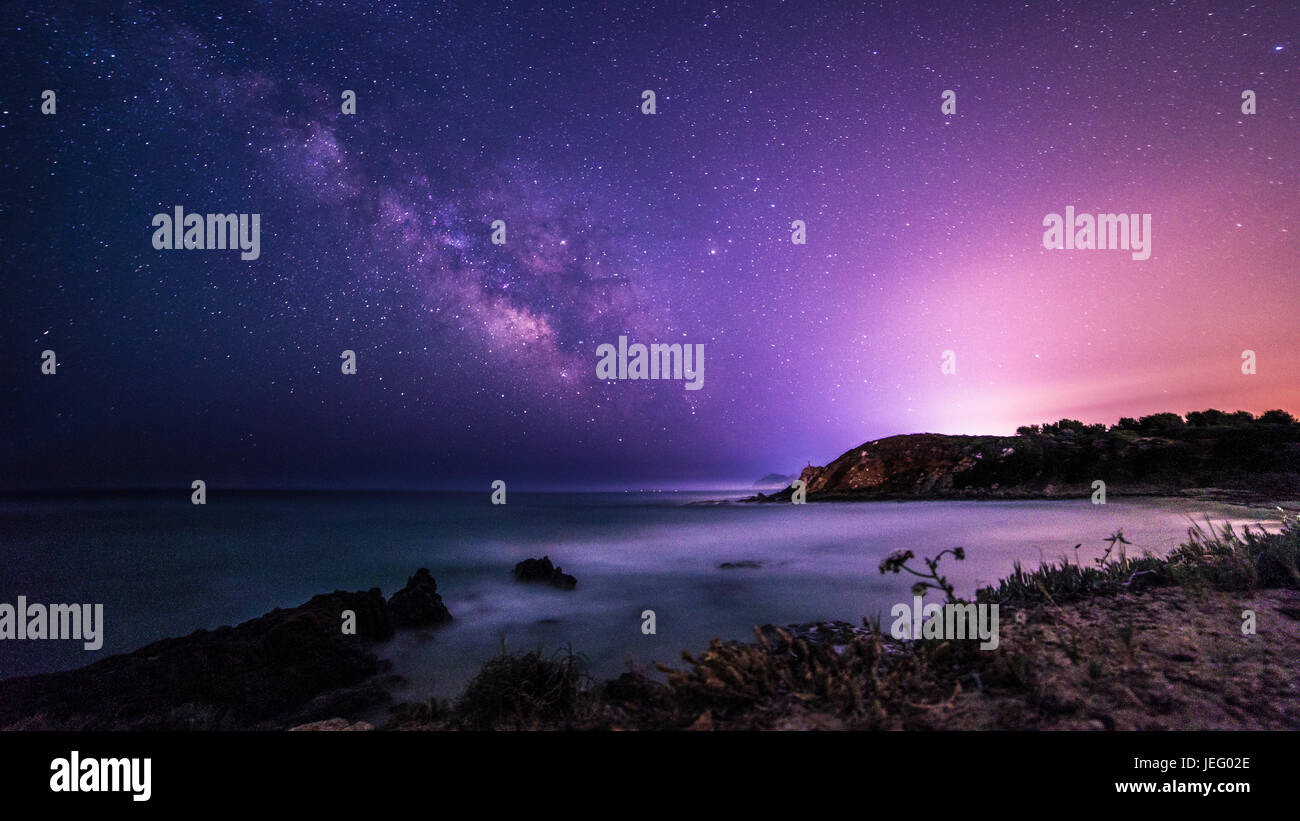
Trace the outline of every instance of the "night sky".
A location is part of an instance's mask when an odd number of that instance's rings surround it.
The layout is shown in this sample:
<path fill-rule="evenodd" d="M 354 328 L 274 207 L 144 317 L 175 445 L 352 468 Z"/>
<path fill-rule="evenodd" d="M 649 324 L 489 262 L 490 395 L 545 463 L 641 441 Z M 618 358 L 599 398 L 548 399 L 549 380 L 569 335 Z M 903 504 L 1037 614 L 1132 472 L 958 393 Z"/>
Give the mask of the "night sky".
<path fill-rule="evenodd" d="M 861 441 L 902 432 L 995 433 L 1066 416 L 1099 423 L 1159 411 L 1300 409 L 1300 282 L 1297 185 L 1300 168 L 1300 6 L 1290 0 L 1254 3 L 975 3 L 533 4 L 489 3 L 229 4 L 76 4 L 18 1 L 0 8 L 2 197 L 0 227 L 0 487 L 222 486 L 483 488 L 499 477 L 515 488 L 709 486 L 825 463 Z M 1042 219 L 1069 206 L 1084 212 L 1152 213 L 1152 255 L 1044 249 Z M 188 212 L 261 214 L 260 259 L 244 262 L 237 251 L 154 250 L 152 217 L 180 205 Z M 705 383 L 597 380 L 597 345 L 630 342 L 704 344 Z M 342 350 L 356 351 L 358 374 L 341 374 Z M 1258 374 L 1241 374 L 1241 352 L 1256 351 Z M 356 115 L 339 112 L 344 89 L 357 92 Z M 1243 89 L 1256 91 L 1258 114 L 1241 113 Z M 44 349 L 58 355 L 57 375 L 40 373 Z M 807 245 L 791 243 L 792 221 L 807 222 Z M 56 114 L 40 113 L 43 89 L 57 92 Z M 494 219 L 506 221 L 506 245 L 489 242 Z M 943 90 L 956 91 L 956 114 L 940 113 Z M 957 374 L 941 374 L 942 351 L 956 353 Z M 657 114 L 640 111 L 645 89 L 656 92 Z"/>

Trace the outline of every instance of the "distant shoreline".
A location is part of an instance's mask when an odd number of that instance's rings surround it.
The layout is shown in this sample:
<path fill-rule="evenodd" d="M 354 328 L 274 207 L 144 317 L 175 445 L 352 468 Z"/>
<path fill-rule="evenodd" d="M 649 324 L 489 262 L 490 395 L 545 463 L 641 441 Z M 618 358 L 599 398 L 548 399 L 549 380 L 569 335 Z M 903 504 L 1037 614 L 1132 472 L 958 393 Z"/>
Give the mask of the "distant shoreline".
<path fill-rule="evenodd" d="M 1253 512 L 1267 509 L 1290 513 L 1300 512 L 1300 499 L 1280 499 L 1248 491 L 1206 488 L 1177 491 L 1159 490 L 1113 493 L 1107 503 L 1129 500 L 1197 502 L 1219 505 Z M 1088 492 L 1050 494 L 1008 491 L 1003 493 L 978 493 L 916 496 L 904 494 L 843 493 L 809 495 L 806 503 L 927 502 L 946 501 L 961 502 L 1038 501 L 1089 501 Z M 788 488 L 773 494 L 757 494 L 739 499 L 722 499 L 686 503 L 686 506 L 700 506 L 734 504 L 790 504 Z"/>
<path fill-rule="evenodd" d="M 1123 418 L 1113 426 L 1063 419 L 1056 423 L 1022 426 L 1014 436 L 910 433 L 869 441 L 846 451 L 823 466 L 806 465 L 786 488 L 770 493 L 757 492 L 741 500 L 752 503 L 924 499 L 1090 499 L 1096 503 L 1120 497 L 1168 497 L 1300 509 L 1300 422 L 1284 410 L 1269 411 L 1257 418 L 1250 413 L 1209 410 L 1185 414 L 1159 413 L 1137 419 Z"/>

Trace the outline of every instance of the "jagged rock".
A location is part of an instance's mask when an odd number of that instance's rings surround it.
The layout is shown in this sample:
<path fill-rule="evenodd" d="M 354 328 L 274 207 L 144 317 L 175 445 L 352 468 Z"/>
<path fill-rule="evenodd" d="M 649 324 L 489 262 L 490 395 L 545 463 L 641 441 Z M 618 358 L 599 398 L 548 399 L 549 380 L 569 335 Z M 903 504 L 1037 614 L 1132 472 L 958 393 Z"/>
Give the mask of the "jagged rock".
<path fill-rule="evenodd" d="M 316 596 L 300 609 L 319 607 L 324 608 L 338 607 L 340 613 L 344 610 L 353 610 L 356 615 L 356 622 L 357 635 L 372 640 L 381 641 L 389 638 L 395 633 L 389 612 L 379 588 L 372 588 L 363 594 L 359 593 L 348 593 L 341 591 Z"/>
<path fill-rule="evenodd" d="M 572 590 L 576 588 L 577 581 L 575 577 L 561 572 L 560 568 L 556 567 L 556 571 L 551 580 L 551 585 L 565 590 Z"/>
<path fill-rule="evenodd" d="M 577 586 L 576 578 L 571 575 L 563 573 L 561 568 L 552 564 L 547 555 L 540 559 L 527 559 L 516 564 L 513 573 L 515 580 L 529 582 L 545 582 L 560 589 L 571 590 Z"/>
<path fill-rule="evenodd" d="M 420 626 L 435 624 L 451 621 L 452 617 L 437 591 L 436 582 L 426 568 L 422 568 L 409 578 L 405 587 L 393 594 L 388 603 L 388 608 L 394 624 L 399 627 Z"/>
<path fill-rule="evenodd" d="M 545 556 L 541 559 L 526 559 L 516 564 L 513 571 L 515 579 L 521 581 L 549 581 L 554 573 L 555 569 L 548 556 Z"/>
<path fill-rule="evenodd" d="M 120 729 L 239 729 L 285 726 L 285 718 L 299 714 L 303 707 L 323 694 L 360 685 L 384 669 L 372 649 L 372 641 L 392 635 L 392 625 L 382 596 L 378 588 L 363 592 L 337 591 L 316 596 L 300 607 L 276 610 L 234 627 L 197 631 L 185 637 L 164 639 L 130 653 L 112 656 L 77 670 L 39 675 L 0 682 L 0 728 L 113 730 Z M 343 634 L 341 616 L 346 609 L 356 612 L 357 635 Z"/>

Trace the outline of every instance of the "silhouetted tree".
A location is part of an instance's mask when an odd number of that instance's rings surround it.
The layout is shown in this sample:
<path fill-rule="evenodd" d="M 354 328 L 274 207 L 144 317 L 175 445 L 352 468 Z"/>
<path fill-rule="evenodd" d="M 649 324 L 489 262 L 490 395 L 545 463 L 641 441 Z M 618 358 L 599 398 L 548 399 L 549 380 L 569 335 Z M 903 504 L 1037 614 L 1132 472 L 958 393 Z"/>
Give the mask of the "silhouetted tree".
<path fill-rule="evenodd" d="M 1166 431 L 1184 428 L 1184 422 L 1181 416 L 1175 413 L 1165 412 L 1143 416 L 1138 421 L 1141 431 Z"/>
<path fill-rule="evenodd" d="M 1279 409 L 1272 409 L 1263 413 L 1258 419 L 1258 422 L 1274 424 L 1296 424 L 1296 418 L 1286 411 Z"/>
<path fill-rule="evenodd" d="M 1221 426 L 1229 423 L 1229 414 L 1216 409 L 1209 409 L 1199 412 L 1187 412 L 1186 419 L 1188 425 L 1199 427 Z"/>

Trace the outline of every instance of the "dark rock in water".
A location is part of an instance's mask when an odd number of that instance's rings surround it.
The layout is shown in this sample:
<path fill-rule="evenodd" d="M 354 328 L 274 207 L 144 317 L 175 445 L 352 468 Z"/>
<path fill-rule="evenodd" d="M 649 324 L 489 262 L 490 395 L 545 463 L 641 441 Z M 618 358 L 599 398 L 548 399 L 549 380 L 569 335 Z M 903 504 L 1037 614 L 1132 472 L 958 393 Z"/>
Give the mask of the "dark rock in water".
<path fill-rule="evenodd" d="M 393 594 L 388 603 L 388 609 L 394 625 L 401 627 L 430 625 L 451 621 L 452 617 L 437 591 L 436 582 L 427 569 L 421 567 L 415 575 L 409 578 L 405 587 Z"/>
<path fill-rule="evenodd" d="M 571 590 L 577 586 L 576 578 L 571 575 L 563 573 L 561 568 L 552 564 L 547 555 L 540 559 L 527 559 L 516 564 L 513 573 L 516 580 L 527 582 L 545 582 L 560 589 Z"/>
<path fill-rule="evenodd" d="M 761 562 L 750 560 L 745 560 L 734 562 L 723 562 L 717 566 L 721 569 L 759 568 L 763 566 Z"/>
<path fill-rule="evenodd" d="M 526 559 L 516 564 L 513 571 L 514 578 L 520 581 L 549 581 L 556 569 L 547 555 L 540 559 Z"/>
<path fill-rule="evenodd" d="M 197 631 L 185 637 L 164 639 L 133 652 L 110 657 L 80 669 L 0 682 L 0 728 L 69 730 L 277 728 L 337 716 L 339 701 L 328 694 L 345 692 L 350 707 L 358 708 L 382 695 L 368 684 L 383 668 L 372 649 L 374 641 L 392 636 L 393 628 L 384 600 L 378 588 L 363 592 L 337 591 L 316 596 L 300 607 L 275 611 L 233 627 Z M 342 633 L 342 612 L 355 611 L 357 635 Z"/>
<path fill-rule="evenodd" d="M 779 502 L 788 502 L 792 501 L 794 489 L 792 484 L 780 490 L 767 494 L 760 491 L 753 496 L 743 498 L 737 501 L 744 502 L 772 503 Z"/>

